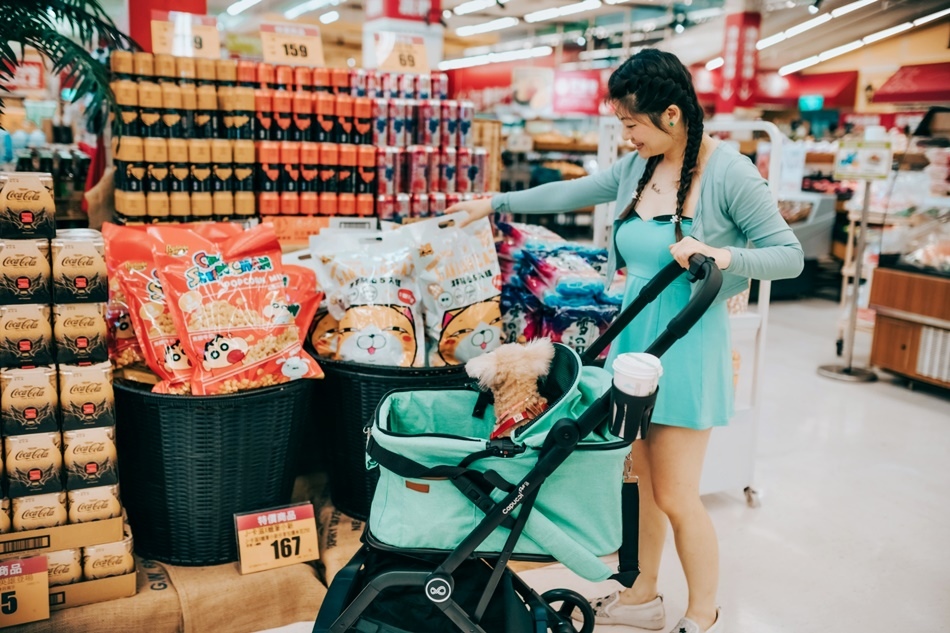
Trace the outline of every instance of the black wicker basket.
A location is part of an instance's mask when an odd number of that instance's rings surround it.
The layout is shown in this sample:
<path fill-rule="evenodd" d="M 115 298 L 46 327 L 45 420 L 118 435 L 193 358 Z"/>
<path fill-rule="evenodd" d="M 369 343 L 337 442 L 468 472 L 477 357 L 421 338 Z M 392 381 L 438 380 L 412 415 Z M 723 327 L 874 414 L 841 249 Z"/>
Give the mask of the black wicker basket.
<path fill-rule="evenodd" d="M 140 384 L 116 380 L 117 432 L 121 493 L 135 537 L 136 552 L 144 557 L 171 564 L 203 566 L 226 563 L 238 560 L 233 513 L 265 509 L 290 502 L 295 477 L 297 450 L 316 381 L 299 380 L 272 387 L 225 396 L 181 396 L 153 394 Z"/>
<path fill-rule="evenodd" d="M 365 428 L 371 424 L 378 405 L 389 392 L 398 389 L 427 389 L 441 387 L 463 386 L 472 382 L 462 366 L 435 368 L 406 368 L 382 366 L 336 361 L 320 358 L 318 362 L 325 373 L 325 378 L 316 385 L 322 414 L 318 420 L 330 450 L 327 456 L 327 471 L 331 499 L 335 507 L 346 515 L 362 520 L 367 519 L 378 476 L 377 470 L 367 471 L 365 454 L 366 442 Z"/>

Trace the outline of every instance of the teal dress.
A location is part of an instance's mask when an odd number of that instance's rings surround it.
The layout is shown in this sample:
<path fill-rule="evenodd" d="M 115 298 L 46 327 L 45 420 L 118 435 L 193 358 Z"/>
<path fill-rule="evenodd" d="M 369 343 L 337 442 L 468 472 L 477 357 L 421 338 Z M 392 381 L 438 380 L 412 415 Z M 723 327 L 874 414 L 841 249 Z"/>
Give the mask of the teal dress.
<path fill-rule="evenodd" d="M 663 374 L 659 382 L 659 391 L 652 423 L 700 430 L 727 425 L 733 413 L 734 390 L 729 317 L 726 302 L 716 302 L 693 328 L 661 357 Z M 666 219 L 643 220 L 633 213 L 631 218 L 619 225 L 615 237 L 617 250 L 626 263 L 627 278 L 623 306 L 628 306 L 648 281 L 673 260 L 668 247 L 675 242 L 675 226 Z M 670 321 L 689 302 L 691 287 L 684 273 L 642 311 L 612 344 L 606 364 L 608 369 L 618 353 L 644 351 L 662 332 Z M 690 235 L 693 223 L 687 219 L 682 226 L 684 235 Z"/>

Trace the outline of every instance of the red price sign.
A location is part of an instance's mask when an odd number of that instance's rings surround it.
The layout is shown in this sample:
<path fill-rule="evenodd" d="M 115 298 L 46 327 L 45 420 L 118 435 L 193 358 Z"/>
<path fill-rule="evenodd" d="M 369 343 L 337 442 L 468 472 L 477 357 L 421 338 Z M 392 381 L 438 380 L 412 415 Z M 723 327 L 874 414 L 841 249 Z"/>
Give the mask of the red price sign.
<path fill-rule="evenodd" d="M 313 506 L 308 502 L 265 511 L 240 514 L 235 514 L 241 573 L 244 574 L 291 565 L 297 563 L 315 560 L 319 557 L 317 531 Z"/>
<path fill-rule="evenodd" d="M 45 554 L 29 558 L 0 562 L 0 628 L 50 618 L 49 603 L 48 566 Z"/>

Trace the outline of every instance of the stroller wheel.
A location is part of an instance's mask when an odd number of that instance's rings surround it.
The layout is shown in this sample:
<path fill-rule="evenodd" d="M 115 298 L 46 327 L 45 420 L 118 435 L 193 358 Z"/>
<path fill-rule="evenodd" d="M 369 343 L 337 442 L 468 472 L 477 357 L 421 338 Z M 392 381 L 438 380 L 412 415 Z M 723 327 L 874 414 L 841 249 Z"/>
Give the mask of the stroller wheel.
<path fill-rule="evenodd" d="M 588 600 L 575 591 L 566 589 L 554 589 L 543 593 L 541 597 L 551 608 L 553 612 L 549 620 L 550 629 L 556 633 L 594 633 L 595 614 Z M 575 608 L 579 610 L 582 615 L 582 622 L 572 621 L 572 614 Z M 559 607 L 555 608 L 559 602 Z"/>

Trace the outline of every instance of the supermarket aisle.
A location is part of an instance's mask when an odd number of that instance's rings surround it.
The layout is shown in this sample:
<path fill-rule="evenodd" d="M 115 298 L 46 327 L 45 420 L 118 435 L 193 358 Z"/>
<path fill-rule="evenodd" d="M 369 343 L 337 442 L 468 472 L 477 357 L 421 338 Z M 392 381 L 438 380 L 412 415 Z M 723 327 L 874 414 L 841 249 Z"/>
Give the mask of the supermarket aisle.
<path fill-rule="evenodd" d="M 950 520 L 950 472 L 946 467 L 946 447 L 950 445 L 950 397 L 906 390 L 886 376 L 875 384 L 842 384 L 817 376 L 816 366 L 833 361 L 837 303 L 816 300 L 773 304 L 766 365 L 764 416 L 756 481 L 763 493 L 763 507 L 748 509 L 741 491 L 704 497 L 720 536 L 723 566 L 720 594 L 729 633 L 808 633 L 826 631 L 873 633 L 937 632 L 950 617 L 946 593 L 950 583 L 950 549 L 945 541 Z M 686 588 L 670 539 L 661 574 L 661 590 L 666 595 L 669 628 L 685 610 Z M 570 586 L 592 596 L 603 590 L 555 567 L 524 573 L 540 591 L 556 586 Z M 866 364 L 869 336 L 858 344 L 857 364 Z M 598 633 L 634 631 L 624 627 L 598 627 Z M 306 633 L 308 626 L 282 628 L 281 633 Z"/>

